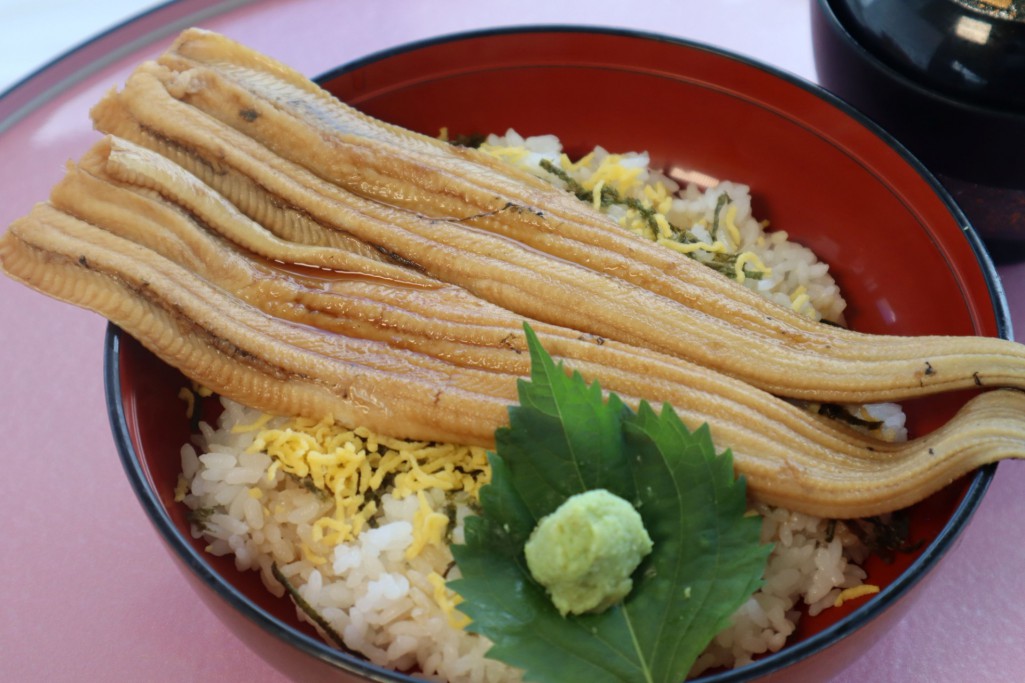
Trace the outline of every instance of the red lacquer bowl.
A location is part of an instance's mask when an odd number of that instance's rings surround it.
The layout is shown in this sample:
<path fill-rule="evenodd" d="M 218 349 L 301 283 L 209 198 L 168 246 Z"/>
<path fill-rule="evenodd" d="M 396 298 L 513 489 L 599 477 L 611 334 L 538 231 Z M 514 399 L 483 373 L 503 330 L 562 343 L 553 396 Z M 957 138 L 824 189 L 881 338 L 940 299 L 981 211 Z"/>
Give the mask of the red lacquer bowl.
<path fill-rule="evenodd" d="M 614 31 L 545 28 L 504 30 L 447 37 L 376 54 L 324 76 L 320 82 L 341 98 L 379 118 L 433 135 L 446 126 L 451 133 L 502 132 L 511 126 L 523 134 L 557 133 L 572 152 L 600 144 L 615 151 L 650 150 L 654 164 L 692 169 L 751 185 L 756 212 L 827 260 L 849 302 L 848 322 L 858 330 L 899 334 L 973 334 L 1009 337 L 1009 317 L 994 269 L 973 230 L 939 185 L 904 149 L 844 104 L 814 86 L 760 64 L 707 47 L 656 36 Z M 189 533 L 186 510 L 172 500 L 179 469 L 179 448 L 190 436 L 177 394 L 184 378 L 112 326 L 106 349 L 106 381 L 111 421 L 125 469 L 148 514 L 201 597 L 253 649 L 285 673 L 302 680 L 412 680 L 326 646 L 295 618 L 292 604 L 266 594 L 256 575 L 237 573 L 230 559 L 209 557 Z M 869 562 L 869 581 L 883 587 L 876 596 L 804 621 L 793 642 L 781 651 L 742 669 L 707 675 L 701 681 L 819 680 L 842 669 L 875 641 L 913 602 L 910 597 L 967 524 L 995 471 L 988 466 L 913 509 L 912 534 L 927 541 L 921 549 L 891 564 Z M 964 396 L 951 396 L 909 404 L 909 426 L 914 435 L 930 430 L 951 415 Z"/>

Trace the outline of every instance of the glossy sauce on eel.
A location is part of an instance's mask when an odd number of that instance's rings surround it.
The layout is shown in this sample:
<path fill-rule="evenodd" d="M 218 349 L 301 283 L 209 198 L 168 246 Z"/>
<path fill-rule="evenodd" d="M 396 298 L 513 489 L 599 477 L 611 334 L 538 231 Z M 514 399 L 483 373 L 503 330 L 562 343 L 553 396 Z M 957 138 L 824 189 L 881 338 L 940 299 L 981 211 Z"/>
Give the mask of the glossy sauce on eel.
<path fill-rule="evenodd" d="M 572 195 L 493 157 L 377 121 L 340 102 L 299 73 L 216 34 L 190 29 L 159 59 L 139 66 L 120 91 L 109 94 L 92 109 L 95 126 L 106 135 L 68 171 L 47 200 L 13 223 L 0 241 L 0 266 L 7 275 L 53 297 L 97 311 L 196 382 L 242 403 L 277 415 L 331 416 L 393 436 L 489 447 L 516 395 L 516 381 L 530 374 L 522 323 L 528 322 L 552 357 L 635 405 L 641 400 L 672 405 L 687 425 L 710 424 L 717 443 L 733 450 L 737 470 L 757 500 L 824 517 L 863 517 L 911 505 L 981 464 L 1023 456 L 1025 429 L 1025 346 L 994 338 L 872 336 L 819 323 L 767 300 L 706 266 L 632 234 Z M 889 444 L 795 406 L 796 400 L 852 403 L 888 401 L 980 386 L 987 390 L 968 402 L 947 426 L 904 444 Z"/>

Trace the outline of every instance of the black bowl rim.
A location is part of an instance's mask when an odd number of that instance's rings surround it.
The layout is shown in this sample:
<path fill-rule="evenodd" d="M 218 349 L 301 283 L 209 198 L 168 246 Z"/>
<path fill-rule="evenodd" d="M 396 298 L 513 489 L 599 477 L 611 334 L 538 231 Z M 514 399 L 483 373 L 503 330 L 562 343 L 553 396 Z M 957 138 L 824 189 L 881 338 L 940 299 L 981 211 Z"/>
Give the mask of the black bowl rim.
<path fill-rule="evenodd" d="M 259 627 L 315 658 L 376 681 L 413 683 L 421 680 L 370 663 L 360 657 L 338 650 L 275 619 L 218 575 L 174 525 L 152 488 L 131 442 L 120 387 L 120 329 L 112 323 L 107 326 L 104 348 L 104 380 L 107 411 L 120 460 L 137 498 L 161 537 L 193 573 L 209 588 Z M 322 82 L 388 57 L 444 43 L 515 33 L 590 33 L 664 42 L 746 64 L 820 97 L 880 137 L 923 177 L 950 210 L 975 254 L 990 293 L 999 337 L 1012 339 L 1010 311 L 997 272 L 981 240 L 943 186 L 908 150 L 866 116 L 819 86 L 765 63 L 696 41 L 637 30 L 575 25 L 525 25 L 457 32 L 411 42 L 372 53 L 322 74 L 315 80 Z M 815 635 L 743 667 L 702 676 L 691 683 L 739 683 L 777 672 L 820 652 L 868 623 L 898 602 L 933 568 L 965 529 L 996 473 L 996 464 L 978 469 L 948 523 L 905 572 L 861 607 Z"/>
<path fill-rule="evenodd" d="M 817 6 L 830 25 L 856 52 L 862 60 L 902 87 L 914 92 L 920 96 L 934 101 L 956 110 L 1020 125 L 1025 124 L 1025 111 L 972 100 L 966 95 L 960 99 L 941 90 L 926 86 L 913 80 L 881 59 L 861 42 L 851 31 L 834 8 L 834 0 L 812 0 L 812 12 Z"/>

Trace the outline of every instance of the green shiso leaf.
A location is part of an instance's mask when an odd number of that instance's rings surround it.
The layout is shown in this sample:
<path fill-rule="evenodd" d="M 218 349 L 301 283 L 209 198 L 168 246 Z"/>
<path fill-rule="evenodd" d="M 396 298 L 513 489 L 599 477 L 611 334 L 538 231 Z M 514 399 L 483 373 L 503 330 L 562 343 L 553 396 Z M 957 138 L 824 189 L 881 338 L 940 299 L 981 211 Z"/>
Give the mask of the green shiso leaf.
<path fill-rule="evenodd" d="M 532 362 L 531 380 L 519 382 L 520 405 L 509 408 L 510 426 L 496 431 L 496 452 L 489 454 L 493 481 L 481 491 L 481 515 L 465 519 L 465 544 L 452 547 L 462 577 L 449 585 L 465 599 L 459 608 L 473 620 L 468 628 L 486 636 L 494 643 L 487 655 L 525 670 L 525 679 L 544 682 L 678 682 L 684 679 L 699 654 L 761 583 L 770 547 L 760 543 L 761 518 L 746 515 L 745 481 L 734 476 L 730 451 L 716 455 L 707 425 L 691 432 L 667 405 L 659 413 L 643 402 L 636 413 L 614 395 L 604 396 L 597 383 L 588 385 L 578 373 L 568 374 L 550 358 L 529 326 L 525 326 Z M 602 613 L 562 617 L 527 568 L 522 548 L 538 522 L 572 495 L 601 487 L 635 504 L 655 547 L 633 574 L 634 588 L 624 601 Z"/>

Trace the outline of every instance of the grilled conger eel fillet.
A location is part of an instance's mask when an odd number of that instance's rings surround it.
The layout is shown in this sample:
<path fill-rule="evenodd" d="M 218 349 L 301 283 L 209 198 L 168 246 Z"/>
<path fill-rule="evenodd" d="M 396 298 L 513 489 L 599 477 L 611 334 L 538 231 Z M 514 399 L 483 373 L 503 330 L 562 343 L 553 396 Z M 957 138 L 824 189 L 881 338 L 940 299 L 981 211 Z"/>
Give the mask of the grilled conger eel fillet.
<path fill-rule="evenodd" d="M 372 119 L 338 101 L 299 73 L 216 34 L 190 29 L 159 60 L 140 65 L 119 92 L 110 92 L 92 111 L 94 123 L 106 135 L 68 171 L 49 199 L 12 224 L 0 241 L 0 266 L 8 275 L 44 293 L 101 313 L 192 379 L 232 399 L 272 413 L 336 418 L 395 436 L 489 446 L 516 398 L 516 379 L 530 375 L 522 323 L 528 321 L 551 356 L 634 404 L 669 402 L 689 426 L 709 422 L 718 445 L 730 448 L 754 498 L 825 518 L 863 517 L 912 505 L 977 466 L 1025 454 L 1025 347 L 1010 341 L 975 337 L 906 337 L 867 335 L 813 322 L 666 248 L 638 238 L 567 193 L 475 150 L 457 147 Z M 978 386 L 989 388 L 968 402 L 946 426 L 905 444 L 888 444 L 795 406 L 789 399 L 857 403 L 895 400 Z"/>

